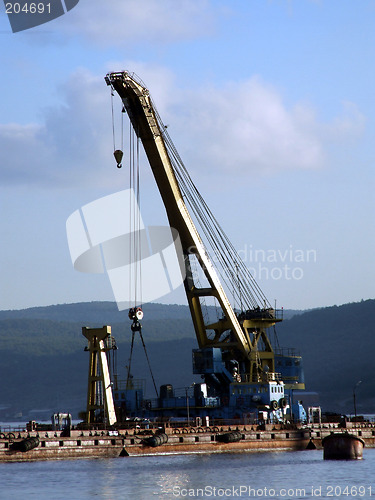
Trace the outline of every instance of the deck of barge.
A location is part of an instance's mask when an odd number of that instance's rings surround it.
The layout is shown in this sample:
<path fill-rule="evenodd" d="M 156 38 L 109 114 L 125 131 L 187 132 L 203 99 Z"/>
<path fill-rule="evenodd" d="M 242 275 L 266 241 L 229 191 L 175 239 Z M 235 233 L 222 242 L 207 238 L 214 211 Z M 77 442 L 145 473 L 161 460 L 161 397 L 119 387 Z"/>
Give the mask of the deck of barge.
<path fill-rule="evenodd" d="M 338 429 L 338 424 L 311 424 L 303 426 L 279 426 L 268 425 L 261 427 L 253 425 L 223 426 L 192 428 L 194 427 L 163 427 L 162 432 L 168 436 L 168 441 L 154 448 L 147 443 L 147 438 L 161 431 L 135 428 L 120 429 L 116 431 L 100 430 L 87 430 L 73 429 L 69 433 L 57 431 L 31 431 L 21 430 L 0 433 L 0 461 L 27 461 L 57 459 L 117 457 L 169 454 L 235 452 L 248 452 L 317 449 L 322 449 L 322 439 Z M 366 447 L 375 447 L 375 423 L 359 424 L 349 429 L 351 433 L 363 438 Z M 17 451 L 17 443 L 33 437 L 38 437 L 39 445 L 28 451 Z M 236 430 L 240 434 L 238 442 L 225 443 L 220 440 L 220 435 Z"/>

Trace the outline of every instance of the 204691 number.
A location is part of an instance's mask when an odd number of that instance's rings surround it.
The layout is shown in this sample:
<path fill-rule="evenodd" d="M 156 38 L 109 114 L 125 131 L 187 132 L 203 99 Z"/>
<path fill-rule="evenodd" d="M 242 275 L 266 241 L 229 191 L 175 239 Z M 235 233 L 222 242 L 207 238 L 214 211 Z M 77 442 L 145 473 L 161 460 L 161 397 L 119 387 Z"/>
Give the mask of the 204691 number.
<path fill-rule="evenodd" d="M 45 4 L 40 2 L 38 3 L 31 2 L 33 3 L 24 2 L 26 3 L 12 2 L 8 2 L 5 6 L 7 14 L 42 14 L 46 13 L 51 14 L 51 4 L 49 3 Z"/>
<path fill-rule="evenodd" d="M 333 497 L 337 498 L 345 496 L 349 497 L 363 497 L 367 495 L 371 496 L 372 492 L 371 486 L 366 487 L 364 486 L 347 486 L 343 487 L 339 486 L 327 486 L 327 490 L 326 493 L 328 497 Z"/>

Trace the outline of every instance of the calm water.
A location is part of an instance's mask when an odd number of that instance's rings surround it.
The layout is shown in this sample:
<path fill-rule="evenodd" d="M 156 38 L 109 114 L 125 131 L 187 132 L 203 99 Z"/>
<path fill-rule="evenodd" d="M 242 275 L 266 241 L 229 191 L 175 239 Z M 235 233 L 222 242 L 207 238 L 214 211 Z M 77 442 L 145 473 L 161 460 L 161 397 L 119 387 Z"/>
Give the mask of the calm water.
<path fill-rule="evenodd" d="M 150 457 L 132 457 L 112 459 L 88 459 L 26 463 L 0 464 L 0 498 L 6 500 L 34 499 L 47 500 L 72 500 L 95 499 L 118 500 L 138 500 L 188 498 L 282 498 L 288 499 L 300 498 L 375 498 L 375 449 L 365 449 L 363 461 L 323 461 L 322 451 L 282 452 L 168 456 Z"/>

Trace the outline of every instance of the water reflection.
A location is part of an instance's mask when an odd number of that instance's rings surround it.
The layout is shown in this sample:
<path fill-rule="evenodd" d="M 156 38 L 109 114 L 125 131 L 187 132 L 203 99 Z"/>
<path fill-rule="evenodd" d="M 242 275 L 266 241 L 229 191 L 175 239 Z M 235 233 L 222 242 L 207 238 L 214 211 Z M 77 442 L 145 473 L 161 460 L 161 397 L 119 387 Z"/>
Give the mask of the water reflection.
<path fill-rule="evenodd" d="M 375 449 L 365 448 L 363 461 L 324 461 L 322 451 L 282 452 L 184 455 L 103 459 L 51 461 L 32 463 L 0 464 L 1 484 L 1 498 L 16 500 L 27 498 L 38 498 L 38 500 L 65 500 L 70 497 L 76 500 L 124 500 L 131 498 L 139 500 L 183 498 L 182 491 L 186 493 L 206 490 L 214 499 L 213 488 L 221 492 L 216 497 L 237 498 L 241 487 L 261 492 L 272 489 L 276 492 L 290 489 L 291 493 L 297 492 L 289 498 L 311 498 L 313 487 L 317 493 L 321 487 L 320 498 L 335 498 L 334 491 L 355 491 L 359 492 L 359 486 L 365 487 L 365 495 L 357 493 L 358 497 L 369 499 L 375 497 L 375 486 L 372 490 L 373 472 L 375 465 Z M 248 494 L 242 494 L 243 498 L 249 498 Z M 196 498 L 206 498 L 201 495 L 195 495 Z"/>

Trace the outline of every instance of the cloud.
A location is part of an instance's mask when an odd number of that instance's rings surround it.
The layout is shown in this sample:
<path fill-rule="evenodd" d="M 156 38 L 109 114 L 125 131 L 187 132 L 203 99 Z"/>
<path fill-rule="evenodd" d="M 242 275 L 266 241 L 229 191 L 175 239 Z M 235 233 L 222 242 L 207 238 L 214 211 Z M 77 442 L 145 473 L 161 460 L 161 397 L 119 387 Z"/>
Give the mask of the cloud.
<path fill-rule="evenodd" d="M 41 126 L 36 124 L 21 125 L 16 123 L 0 124 L 0 166 L 1 180 L 2 184 L 17 183 L 27 183 L 31 176 L 30 161 L 32 161 L 34 154 L 41 146 L 37 139 Z"/>
<path fill-rule="evenodd" d="M 312 107 L 301 102 L 287 107 L 279 91 L 256 76 L 241 82 L 230 82 L 222 86 L 192 87 L 188 90 L 179 88 L 172 72 L 161 67 L 129 62 L 125 63 L 110 63 L 111 70 L 134 68 L 148 85 L 164 123 L 171 125 L 168 130 L 189 170 L 211 172 L 226 176 L 239 175 L 269 174 L 290 169 L 315 169 L 323 166 L 330 141 L 340 142 L 357 139 L 364 127 L 364 118 L 354 103 L 346 103 L 342 114 L 325 123 L 319 121 Z M 114 166 L 110 90 L 106 86 L 102 75 L 96 76 L 84 69 L 79 69 L 59 89 L 62 105 L 45 109 L 42 123 L 23 125 L 15 123 L 0 125 L 0 173 L 3 185 L 16 184 L 63 187 L 84 184 L 88 186 L 109 186 L 108 168 Z M 116 95 L 115 107 L 120 115 L 121 103 Z"/>
<path fill-rule="evenodd" d="M 42 122 L 23 125 L 18 123 L 0 124 L 0 178 L 2 185 L 36 185 L 47 187 L 67 187 L 83 185 L 87 186 L 112 187 L 108 168 L 115 168 L 115 161 L 112 155 L 113 151 L 112 119 L 110 89 L 104 82 L 105 70 L 100 76 L 94 75 L 82 67 L 72 74 L 57 90 L 63 104 L 52 106 L 41 111 Z M 153 65 L 130 62 L 126 64 L 113 62 L 108 64 L 108 70 L 119 70 L 130 67 L 153 83 L 159 110 L 163 113 L 171 102 L 169 93 L 174 87 L 174 78 L 172 72 Z M 121 125 L 119 121 L 122 106 L 119 97 L 114 95 L 116 148 L 121 147 Z M 128 136 L 125 130 L 125 141 Z"/>
<path fill-rule="evenodd" d="M 216 16 L 209 0 L 178 0 L 177 4 L 175 0 L 142 0 L 141 6 L 139 0 L 80 0 L 79 5 L 69 13 L 70 19 L 59 23 L 59 29 L 71 35 L 78 34 L 102 46 L 122 46 L 125 42 L 137 45 L 147 42 L 167 43 L 182 40 L 190 40 L 199 37 L 206 36 L 213 31 Z"/>
<path fill-rule="evenodd" d="M 105 85 L 103 77 L 96 77 L 84 70 L 79 70 L 74 74 L 58 89 L 64 105 L 47 108 L 43 112 L 43 123 L 23 125 L 14 123 L 0 125 L 0 173 L 2 184 L 30 184 L 45 186 L 69 186 L 83 181 L 88 185 L 105 181 L 105 165 L 112 147 L 110 108 L 110 98 Z"/>
<path fill-rule="evenodd" d="M 341 141 L 353 136 L 357 138 L 363 128 L 364 118 L 355 105 L 345 105 L 343 116 L 334 118 L 330 123 L 320 123 L 312 106 L 305 103 L 297 103 L 289 107 L 285 104 L 279 91 L 256 76 L 245 81 L 228 83 L 223 87 L 208 87 L 193 90 L 185 94 L 184 100 L 190 103 L 179 110 L 175 109 L 175 117 L 180 117 L 177 123 L 178 135 L 187 134 L 190 138 L 189 156 L 194 158 L 194 164 L 200 167 L 208 165 L 217 172 L 238 173 L 245 175 L 250 172 L 268 173 L 288 169 L 309 169 L 323 167 L 329 138 Z"/>
<path fill-rule="evenodd" d="M 348 101 L 344 101 L 342 104 L 342 111 L 340 116 L 335 117 L 332 123 L 326 125 L 325 132 L 331 141 L 341 141 L 344 136 L 347 139 L 358 139 L 364 132 L 366 121 L 366 117 L 361 112 L 355 103 Z"/>

